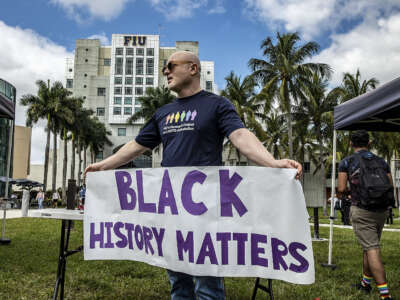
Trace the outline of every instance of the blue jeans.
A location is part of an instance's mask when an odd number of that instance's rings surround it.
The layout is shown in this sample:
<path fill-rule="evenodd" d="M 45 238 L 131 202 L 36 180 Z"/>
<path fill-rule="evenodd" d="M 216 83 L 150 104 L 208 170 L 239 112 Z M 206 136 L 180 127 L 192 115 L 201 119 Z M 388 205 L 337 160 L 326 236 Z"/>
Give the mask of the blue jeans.
<path fill-rule="evenodd" d="M 171 287 L 171 300 L 196 300 L 196 295 L 198 300 L 224 300 L 225 298 L 224 283 L 223 278 L 219 277 L 203 276 L 194 276 L 183 273 L 167 270 Z M 194 278 L 195 283 L 192 282 Z"/>
<path fill-rule="evenodd" d="M 39 198 L 38 201 L 38 207 L 39 209 L 43 209 L 43 201 L 44 199 L 43 198 Z"/>

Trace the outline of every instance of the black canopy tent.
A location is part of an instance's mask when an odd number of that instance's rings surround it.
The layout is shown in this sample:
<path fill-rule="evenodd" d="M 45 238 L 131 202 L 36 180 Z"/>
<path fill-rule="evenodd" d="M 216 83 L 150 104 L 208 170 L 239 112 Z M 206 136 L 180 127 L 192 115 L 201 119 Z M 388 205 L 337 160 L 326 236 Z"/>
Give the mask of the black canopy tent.
<path fill-rule="evenodd" d="M 336 165 L 336 130 L 358 130 L 362 129 L 370 131 L 400 132 L 400 77 L 389 82 L 374 90 L 352 99 L 334 108 L 334 125 L 333 148 L 333 160 L 331 164 Z M 333 227 L 333 219 L 334 207 L 331 205 L 328 265 L 331 266 Z M 332 168 L 332 172 L 331 197 L 333 198 L 335 191 L 335 175 L 336 168 Z"/>
<path fill-rule="evenodd" d="M 15 114 L 15 104 L 0 93 L 0 118 L 6 118 L 11 120 L 10 124 L 9 137 L 9 143 L 7 159 L 6 172 L 6 179 L 5 192 L 4 199 L 8 198 L 8 192 L 9 182 L 8 178 L 10 170 L 11 156 L 11 152 L 13 140 L 13 134 Z M 4 205 L 3 217 L 2 228 L 2 234 L 0 240 L 0 244 L 6 244 L 10 243 L 10 239 L 4 238 L 5 230 L 6 210 L 6 206 Z"/>

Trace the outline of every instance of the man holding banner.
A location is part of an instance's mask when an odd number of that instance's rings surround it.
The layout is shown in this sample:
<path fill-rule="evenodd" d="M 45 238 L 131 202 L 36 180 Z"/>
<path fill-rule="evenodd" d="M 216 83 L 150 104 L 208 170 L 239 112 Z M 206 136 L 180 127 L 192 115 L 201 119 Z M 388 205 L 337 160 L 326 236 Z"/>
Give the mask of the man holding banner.
<path fill-rule="evenodd" d="M 301 177 L 302 167 L 298 162 L 289 159 L 275 160 L 253 133 L 246 129 L 230 101 L 225 98 L 202 90 L 200 86 L 200 62 L 197 56 L 187 51 L 180 51 L 171 55 L 166 65 L 163 69 L 163 73 L 167 78 L 169 89 L 177 93 L 177 100 L 158 109 L 152 118 L 147 122 L 134 141 L 127 143 L 115 154 L 100 162 L 89 165 L 84 173 L 114 169 L 134 159 L 149 149 L 153 149 L 162 142 L 163 148 L 163 154 L 162 167 L 203 166 L 223 166 L 222 160 L 223 140 L 227 136 L 234 146 L 250 160 L 261 166 L 277 168 L 292 168 L 297 170 L 297 178 Z M 168 270 L 171 287 L 171 296 L 172 300 L 185 299 L 214 299 L 225 299 L 223 278 L 207 276 L 193 276 L 183 273 Z"/>

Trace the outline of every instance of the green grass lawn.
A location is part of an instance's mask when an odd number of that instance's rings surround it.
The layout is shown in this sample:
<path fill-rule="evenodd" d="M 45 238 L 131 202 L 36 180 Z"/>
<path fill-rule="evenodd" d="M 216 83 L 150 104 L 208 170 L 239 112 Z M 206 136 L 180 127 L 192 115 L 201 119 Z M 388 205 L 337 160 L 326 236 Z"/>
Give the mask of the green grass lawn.
<path fill-rule="evenodd" d="M 52 220 L 23 218 L 7 220 L 6 236 L 12 240 L 11 244 L 0 246 L 0 299 L 47 299 L 51 298 L 56 275 L 60 230 L 60 221 Z M 169 299 L 169 285 L 166 272 L 162 269 L 137 262 L 123 261 L 83 261 L 83 253 L 79 253 L 68 258 L 65 288 L 65 299 Z M 357 243 L 352 231 L 348 229 L 334 229 L 333 263 L 337 265 L 337 270 L 322 267 L 321 263 L 328 262 L 328 242 L 313 242 L 315 259 L 316 281 L 311 285 L 298 285 L 290 284 L 277 280 L 272 283 L 276 299 L 303 299 L 312 300 L 318 296 L 322 300 L 378 299 L 376 287 L 370 296 L 365 296 L 352 289 L 350 285 L 356 282 L 361 274 L 361 250 Z M 400 232 L 384 232 L 382 239 L 383 258 L 387 272 L 389 287 L 393 295 L 400 299 L 400 257 L 399 253 L 400 239 Z M 227 299 L 250 299 L 255 279 L 251 278 L 225 278 Z M 82 245 L 82 222 L 75 222 L 75 227 L 71 234 L 70 249 Z M 321 237 L 328 237 L 328 228 L 320 228 Z M 259 292 L 256 299 L 266 299 L 265 292 Z"/>

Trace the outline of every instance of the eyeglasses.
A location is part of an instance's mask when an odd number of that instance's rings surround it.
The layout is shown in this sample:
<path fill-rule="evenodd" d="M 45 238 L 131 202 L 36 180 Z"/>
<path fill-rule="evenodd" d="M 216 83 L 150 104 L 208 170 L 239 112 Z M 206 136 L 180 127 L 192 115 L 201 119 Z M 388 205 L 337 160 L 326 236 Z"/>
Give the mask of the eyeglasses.
<path fill-rule="evenodd" d="M 190 63 L 194 63 L 191 61 L 170 61 L 169 63 L 162 68 L 162 73 L 164 74 L 167 69 L 172 72 L 173 70 L 176 66 Z"/>

